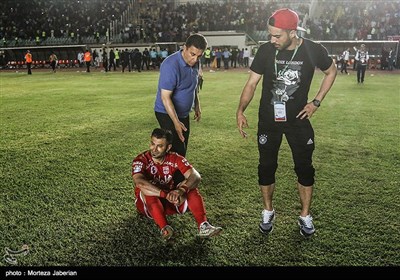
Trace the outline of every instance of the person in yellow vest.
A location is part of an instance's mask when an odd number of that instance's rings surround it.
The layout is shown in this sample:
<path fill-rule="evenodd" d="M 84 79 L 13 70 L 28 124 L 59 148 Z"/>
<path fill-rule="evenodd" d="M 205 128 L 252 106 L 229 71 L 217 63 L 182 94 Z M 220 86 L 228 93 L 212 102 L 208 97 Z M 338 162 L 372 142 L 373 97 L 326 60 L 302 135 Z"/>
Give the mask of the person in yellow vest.
<path fill-rule="evenodd" d="M 116 68 L 119 68 L 120 57 L 120 53 L 118 49 L 117 49 L 114 51 L 115 57 Z"/>
<path fill-rule="evenodd" d="M 27 52 L 25 56 L 25 60 L 27 67 L 29 76 L 30 75 L 32 74 L 31 70 L 32 60 L 32 55 L 28 49 Z"/>
<path fill-rule="evenodd" d="M 84 52 L 84 60 L 87 68 L 86 72 L 90 72 L 91 56 L 91 52 L 90 54 L 89 50 L 86 50 L 85 54 Z"/>

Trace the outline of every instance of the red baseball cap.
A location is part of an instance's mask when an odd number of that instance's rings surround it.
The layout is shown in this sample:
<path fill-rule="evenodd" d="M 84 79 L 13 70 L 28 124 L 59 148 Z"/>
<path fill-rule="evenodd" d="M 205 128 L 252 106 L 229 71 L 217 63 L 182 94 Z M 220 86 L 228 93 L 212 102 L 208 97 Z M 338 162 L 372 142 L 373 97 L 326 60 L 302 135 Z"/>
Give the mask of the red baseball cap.
<path fill-rule="evenodd" d="M 271 26 L 282 29 L 288 30 L 292 30 L 307 31 L 303 28 L 298 26 L 299 20 L 298 14 L 294 11 L 290 9 L 286 8 L 282 9 L 280 9 L 274 12 L 270 18 L 269 17 L 268 24 Z"/>

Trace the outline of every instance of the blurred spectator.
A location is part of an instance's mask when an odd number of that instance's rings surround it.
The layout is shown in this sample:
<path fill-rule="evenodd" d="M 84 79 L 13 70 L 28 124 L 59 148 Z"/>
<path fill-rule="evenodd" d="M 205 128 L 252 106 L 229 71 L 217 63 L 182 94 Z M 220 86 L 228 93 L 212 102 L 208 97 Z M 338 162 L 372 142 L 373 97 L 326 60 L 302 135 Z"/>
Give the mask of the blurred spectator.
<path fill-rule="evenodd" d="M 57 66 L 58 59 L 55 53 L 53 52 L 52 52 L 49 58 L 51 68 L 52 68 L 53 73 L 57 72 L 56 71 L 56 64 Z"/>
<path fill-rule="evenodd" d="M 90 68 L 91 64 L 92 56 L 89 50 L 87 48 L 86 51 L 84 55 L 84 59 L 86 66 L 86 72 L 90 73 L 88 72 L 90 72 Z"/>
<path fill-rule="evenodd" d="M 30 50 L 27 50 L 26 54 L 25 55 L 25 61 L 27 66 L 28 74 L 31 75 L 32 73 L 31 69 L 32 61 L 32 53 L 31 55 Z"/>

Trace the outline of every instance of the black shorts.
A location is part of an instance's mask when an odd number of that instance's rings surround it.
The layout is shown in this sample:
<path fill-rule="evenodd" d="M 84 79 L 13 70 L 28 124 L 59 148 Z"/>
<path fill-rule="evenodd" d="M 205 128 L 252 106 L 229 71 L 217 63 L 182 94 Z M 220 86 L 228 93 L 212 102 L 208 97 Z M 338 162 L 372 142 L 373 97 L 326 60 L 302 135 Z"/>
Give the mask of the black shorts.
<path fill-rule="evenodd" d="M 267 122 L 259 121 L 257 134 L 258 138 L 259 160 L 258 171 L 259 185 L 270 185 L 275 183 L 275 175 L 278 165 L 278 154 L 284 133 L 291 149 L 294 163 L 294 169 L 297 175 L 299 183 L 304 186 L 312 186 L 314 183 L 315 170 L 312 164 L 312 155 L 315 147 L 314 138 L 314 131 L 309 120 L 307 119 L 296 119 L 291 122 L 284 122 L 280 123 L 274 122 Z"/>

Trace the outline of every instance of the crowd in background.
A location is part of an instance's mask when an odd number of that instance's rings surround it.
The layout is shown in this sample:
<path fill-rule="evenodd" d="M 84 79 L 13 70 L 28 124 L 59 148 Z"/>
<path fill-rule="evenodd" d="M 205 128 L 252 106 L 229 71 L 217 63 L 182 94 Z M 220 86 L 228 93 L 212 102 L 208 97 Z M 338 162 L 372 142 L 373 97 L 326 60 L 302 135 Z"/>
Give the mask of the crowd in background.
<path fill-rule="evenodd" d="M 365 1 L 355 0 L 321 1 L 311 16 L 309 13 L 312 0 L 298 1 L 244 1 L 238 0 L 189 2 L 175 7 L 173 1 L 161 0 L 136 1 L 130 0 L 73 0 L 69 1 L 47 0 L 2 0 L 0 7 L 0 36 L 3 45 L 16 40 L 30 40 L 43 41 L 49 37 L 65 37 L 72 38 L 78 42 L 85 37 L 93 37 L 99 39 L 106 36 L 109 23 L 120 18 L 122 13 L 127 10 L 128 5 L 133 3 L 136 13 L 132 21 L 125 26 L 120 26 L 120 32 L 115 36 L 124 42 L 134 43 L 143 42 L 147 43 L 175 41 L 182 42 L 190 33 L 198 31 L 218 31 L 231 30 L 244 31 L 253 36 L 266 34 L 257 32 L 266 30 L 267 20 L 272 11 L 282 7 L 290 7 L 298 12 L 303 26 L 307 31 L 305 35 L 309 39 L 322 40 L 386 40 L 389 35 L 400 35 L 400 1 Z M 267 38 L 253 38 L 257 40 L 262 40 Z"/>
<path fill-rule="evenodd" d="M 14 40 L 15 38 L 26 39 L 35 39 L 38 35 L 41 39 L 52 36 L 56 37 L 71 36 L 75 37 L 92 35 L 96 33 L 105 34 L 109 25 L 109 22 L 121 14 L 124 10 L 126 0 L 115 1 L 113 0 L 75 0 L 71 1 L 43 0 L 3 0 L 1 5 L 0 16 L 2 23 L 0 29 L 0 37 L 9 40 Z"/>

